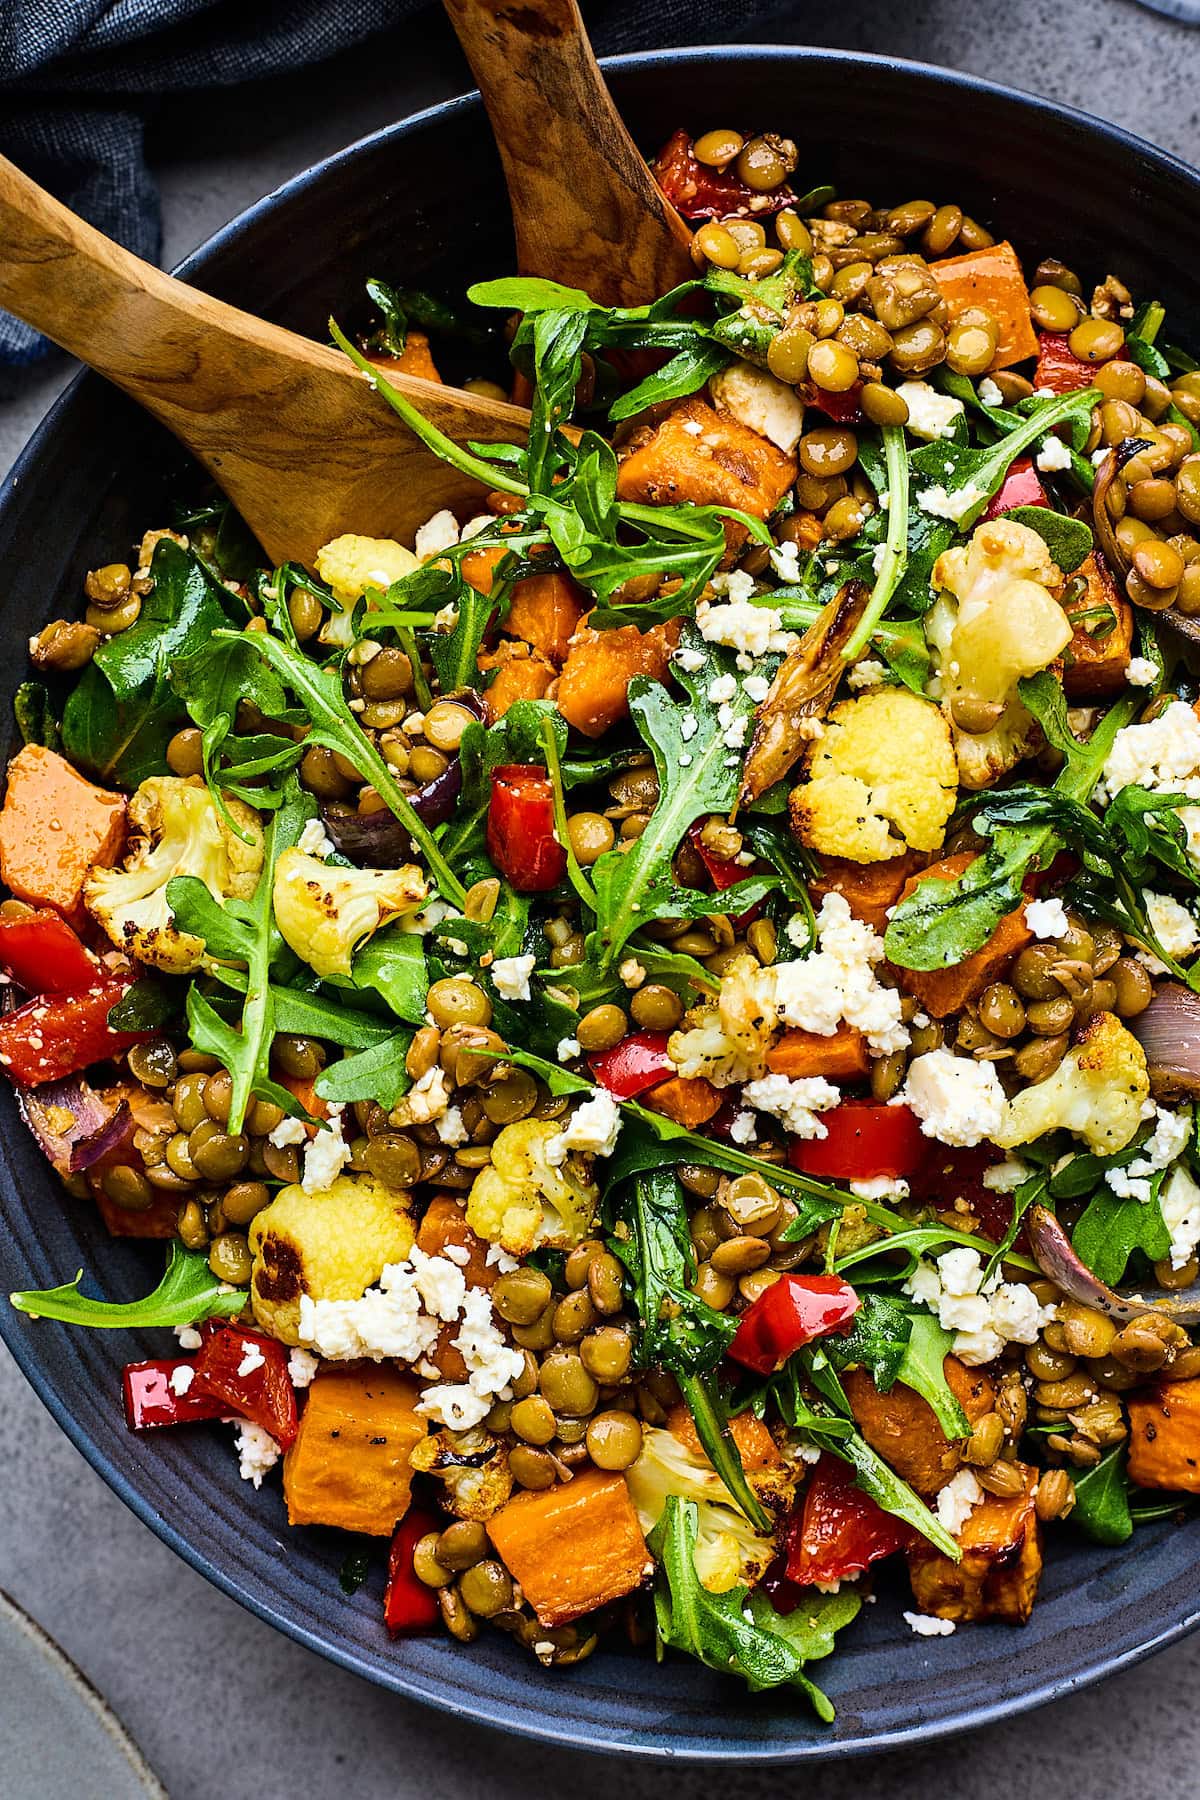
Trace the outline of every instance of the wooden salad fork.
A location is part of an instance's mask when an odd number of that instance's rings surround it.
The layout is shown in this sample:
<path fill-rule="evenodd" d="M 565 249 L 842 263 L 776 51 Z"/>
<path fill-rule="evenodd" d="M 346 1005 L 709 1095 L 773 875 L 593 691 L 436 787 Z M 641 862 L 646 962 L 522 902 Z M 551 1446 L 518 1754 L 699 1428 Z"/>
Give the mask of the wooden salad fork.
<path fill-rule="evenodd" d="M 480 486 L 435 457 L 372 391 L 368 379 L 340 352 L 260 319 L 172 278 L 114 243 L 74 214 L 8 161 L 0 157 L 0 304 L 116 384 L 163 423 L 211 474 L 274 561 L 311 562 L 321 544 L 347 530 L 411 541 L 417 527 L 443 506 L 479 504 Z M 525 442 L 529 415 L 522 408 L 388 370 L 388 380 L 454 441 Z"/>
<path fill-rule="evenodd" d="M 479 87 L 503 162 L 514 223 L 519 273 L 549 278 L 582 289 L 603 305 L 622 306 L 645 304 L 697 274 L 690 255 L 691 231 L 660 191 L 618 113 L 591 48 L 576 0 L 443 0 Z"/>

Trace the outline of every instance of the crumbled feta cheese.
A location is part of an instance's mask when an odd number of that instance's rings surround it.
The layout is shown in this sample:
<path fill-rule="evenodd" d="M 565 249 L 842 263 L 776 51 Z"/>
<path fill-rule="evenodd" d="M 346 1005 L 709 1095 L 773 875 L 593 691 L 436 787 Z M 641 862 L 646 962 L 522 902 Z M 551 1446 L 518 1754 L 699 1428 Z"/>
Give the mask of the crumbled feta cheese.
<path fill-rule="evenodd" d="M 306 822 L 297 841 L 297 848 L 301 851 L 319 858 L 323 860 L 336 853 L 336 846 L 328 835 L 320 818 L 313 818 Z"/>
<path fill-rule="evenodd" d="M 396 929 L 416 935 L 425 935 L 432 931 L 448 917 L 458 915 L 443 901 L 436 897 L 428 901 L 419 911 L 403 915 L 396 923 Z"/>
<path fill-rule="evenodd" d="M 181 1349 L 190 1351 L 199 1350 L 202 1346 L 203 1340 L 201 1335 L 194 1325 L 176 1325 L 172 1329 Z"/>
<path fill-rule="evenodd" d="M 940 392 L 924 381 L 908 380 L 898 386 L 896 391 L 905 401 L 908 407 L 907 429 L 915 436 L 931 441 L 953 435 L 957 418 L 965 412 L 962 401 Z"/>
<path fill-rule="evenodd" d="M 680 646 L 673 654 L 672 659 L 684 673 L 693 674 L 699 672 L 705 665 L 706 659 L 703 652 L 691 646 Z"/>
<path fill-rule="evenodd" d="M 351 1150 L 343 1135 L 342 1130 L 344 1107 L 331 1103 L 327 1110 L 327 1122 L 329 1129 L 317 1131 L 306 1148 L 301 1183 L 306 1193 L 322 1192 L 330 1187 L 350 1160 Z"/>
<path fill-rule="evenodd" d="M 772 1073 L 744 1085 L 743 1097 L 750 1105 L 779 1119 L 790 1136 L 806 1139 L 826 1137 L 827 1129 L 817 1115 L 838 1105 L 841 1100 L 840 1091 L 825 1079 L 818 1077 L 791 1079 L 782 1074 Z"/>
<path fill-rule="evenodd" d="M 1048 473 L 1070 469 L 1072 461 L 1069 446 L 1060 438 L 1051 434 L 1043 441 L 1036 455 L 1035 462 L 1038 469 Z"/>
<path fill-rule="evenodd" d="M 308 1128 L 302 1120 L 286 1116 L 268 1133 L 268 1141 L 278 1149 L 306 1143 L 308 1139 Z"/>
<path fill-rule="evenodd" d="M 985 376 L 978 384 L 977 393 L 980 402 L 985 406 L 991 408 L 998 408 L 1003 406 L 1003 396 L 996 382 L 989 376 Z"/>
<path fill-rule="evenodd" d="M 1182 1269 L 1192 1258 L 1200 1242 L 1200 1190 L 1187 1168 L 1181 1164 L 1170 1175 L 1160 1195 L 1160 1204 L 1163 1221 L 1170 1235 L 1170 1249 L 1171 1265 L 1174 1270 Z"/>
<path fill-rule="evenodd" d="M 603 1157 L 610 1157 L 615 1149 L 621 1125 L 620 1107 L 607 1090 L 598 1087 L 590 1098 L 575 1108 L 557 1138 L 551 1140 L 547 1147 L 547 1159 L 552 1165 L 559 1166 L 572 1150 Z"/>
<path fill-rule="evenodd" d="M 916 1613 L 911 1611 L 904 1611 L 903 1618 L 915 1635 L 929 1637 L 952 1635 L 956 1628 L 954 1621 L 930 1615 Z"/>
<path fill-rule="evenodd" d="M 770 690 L 770 681 L 764 676 L 751 675 L 746 677 L 743 683 L 743 689 L 747 697 L 757 705 L 765 701 Z"/>
<path fill-rule="evenodd" d="M 968 1147 L 994 1136 L 1001 1123 L 1006 1096 L 992 1063 L 958 1056 L 944 1047 L 916 1056 L 909 1065 L 906 1083 L 896 1101 L 908 1104 L 920 1119 L 922 1133 L 947 1145 Z"/>
<path fill-rule="evenodd" d="M 297 1346 L 290 1349 L 288 1361 L 288 1374 L 293 1387 L 298 1390 L 306 1389 L 312 1382 L 320 1366 L 319 1358 L 304 1348 Z"/>
<path fill-rule="evenodd" d="M 416 1125 L 435 1123 L 445 1115 L 449 1107 L 451 1090 L 447 1084 L 445 1073 L 438 1064 L 434 1065 L 420 1077 L 402 1098 L 400 1104 L 403 1114 L 403 1124 Z"/>
<path fill-rule="evenodd" d="M 754 1113 L 749 1110 L 742 1110 L 737 1113 L 729 1128 L 729 1134 L 732 1141 L 737 1144 L 742 1145 L 753 1141 L 757 1133 L 757 1128 Z"/>
<path fill-rule="evenodd" d="M 558 1041 L 556 1049 L 556 1055 L 559 1062 L 565 1062 L 579 1056 L 581 1052 L 581 1047 L 576 1037 L 565 1037 Z"/>
<path fill-rule="evenodd" d="M 527 1002 L 531 999 L 530 980 L 536 961 L 536 956 L 531 953 L 496 959 L 491 965 L 490 974 L 497 993 L 505 1000 Z"/>
<path fill-rule="evenodd" d="M 758 979 L 764 1007 L 772 1006 L 783 1023 L 830 1037 L 844 1021 L 863 1031 L 876 1055 L 890 1054 L 907 1046 L 910 1035 L 900 1020 L 901 997 L 896 990 L 884 987 L 875 977 L 875 966 L 884 959 L 883 941 L 868 925 L 854 918 L 845 897 L 835 891 L 824 897 L 816 921 L 820 949 L 801 960 L 781 963 L 763 971 Z"/>
<path fill-rule="evenodd" d="M 920 508 L 932 516 L 944 518 L 957 525 L 961 524 L 969 513 L 986 498 L 986 491 L 972 482 L 968 482 L 962 487 L 949 492 L 943 484 L 933 484 L 917 493 L 916 498 Z"/>
<path fill-rule="evenodd" d="M 421 561 L 429 560 L 459 543 L 460 535 L 458 524 L 453 512 L 448 509 L 442 509 L 433 515 L 417 530 L 414 542 L 415 553 Z"/>
<path fill-rule="evenodd" d="M 721 604 L 702 603 L 697 609 L 696 622 L 706 642 L 731 647 L 755 658 L 774 652 L 787 653 L 797 641 L 795 635 L 783 628 L 781 613 L 767 606 L 754 604 L 749 598 L 737 598 Z"/>
<path fill-rule="evenodd" d="M 460 535 L 459 542 L 466 542 L 479 535 L 495 522 L 495 516 L 487 512 L 472 516 L 463 526 Z"/>
<path fill-rule="evenodd" d="M 243 1353 L 237 1371 L 238 1378 L 246 1378 L 265 1365 L 266 1359 L 260 1347 L 255 1343 L 249 1340 L 243 1339 L 241 1347 Z"/>
<path fill-rule="evenodd" d="M 632 990 L 642 985 L 646 979 L 646 968 L 634 957 L 630 956 L 624 959 L 618 967 L 618 975 L 623 985 Z"/>
<path fill-rule="evenodd" d="M 1163 949 L 1177 961 L 1187 957 L 1200 941 L 1200 930 L 1188 909 L 1172 896 L 1147 890 L 1143 896 L 1149 923 Z M 1154 974 L 1167 973 L 1167 967 L 1157 955 L 1147 949 L 1137 949 L 1134 955 Z"/>
<path fill-rule="evenodd" d="M 280 1445 L 264 1428 L 248 1420 L 236 1421 L 235 1449 L 239 1459 L 239 1472 L 242 1479 L 250 1481 L 256 1489 L 260 1488 L 265 1475 L 276 1465 L 282 1453 Z"/>
<path fill-rule="evenodd" d="M 794 450 L 803 432 L 804 404 L 793 386 L 786 384 L 766 371 L 739 359 L 711 378 L 709 388 L 714 404 L 723 412 L 774 444 L 788 455 Z"/>
<path fill-rule="evenodd" d="M 679 721 L 679 729 L 681 740 L 686 743 L 691 741 L 695 737 L 699 727 L 699 723 L 695 714 L 689 712 L 682 715 Z"/>
<path fill-rule="evenodd" d="M 1129 785 L 1139 785 L 1152 791 L 1181 794 L 1200 802 L 1200 720 L 1186 702 L 1175 700 L 1151 721 L 1118 730 L 1103 770 L 1103 789 L 1110 797 Z M 1200 862 L 1200 805 L 1180 809 L 1178 815 L 1187 833 L 1188 851 L 1194 861 Z"/>
<path fill-rule="evenodd" d="M 860 689 L 878 685 L 887 679 L 887 667 L 881 661 L 871 658 L 864 658 L 852 666 L 847 677 L 847 684 L 852 689 Z"/>
<path fill-rule="evenodd" d="M 1137 687 L 1152 687 L 1158 678 L 1158 667 L 1152 659 L 1139 656 L 1135 656 L 1130 659 L 1125 671 L 1125 679 L 1129 685 Z"/>
<path fill-rule="evenodd" d="M 984 1492 L 972 1470 L 964 1469 L 955 1474 L 937 1493 L 935 1507 L 938 1520 L 952 1536 L 959 1536 L 973 1509 L 984 1500 Z"/>
<path fill-rule="evenodd" d="M 467 1142 L 469 1137 L 460 1107 L 450 1106 L 442 1116 L 435 1121 L 435 1128 L 440 1142 L 450 1147 L 456 1147 Z"/>
<path fill-rule="evenodd" d="M 183 1363 L 173 1369 L 169 1378 L 169 1385 L 173 1393 L 179 1397 L 185 1396 L 190 1389 L 195 1378 L 195 1370 L 192 1365 Z"/>
<path fill-rule="evenodd" d="M 1033 1172 L 1032 1167 L 1021 1158 L 1011 1156 L 983 1171 L 981 1178 L 982 1185 L 990 1191 L 1002 1194 L 1014 1192 Z"/>
<path fill-rule="evenodd" d="M 1155 1106 L 1156 1123 L 1150 1137 L 1140 1146 L 1138 1155 L 1127 1166 L 1107 1169 L 1105 1178 L 1110 1189 L 1120 1198 L 1150 1202 L 1153 1193 L 1152 1178 L 1173 1163 L 1185 1151 L 1192 1129 L 1190 1114 L 1177 1113 Z"/>
<path fill-rule="evenodd" d="M 490 1242 L 487 1247 L 485 1262 L 490 1267 L 496 1267 L 500 1273 L 510 1273 L 520 1266 L 519 1261 L 503 1249 L 498 1243 Z"/>
<path fill-rule="evenodd" d="M 1025 924 L 1037 940 L 1051 940 L 1063 937 L 1070 929 L 1065 907 L 1061 899 L 1055 898 L 1029 900 L 1025 907 Z"/>
<path fill-rule="evenodd" d="M 772 571 L 780 582 L 786 585 L 798 584 L 801 575 L 799 557 L 799 545 L 789 540 L 780 545 L 774 546 L 769 550 L 769 560 Z"/>
<path fill-rule="evenodd" d="M 870 1201 L 907 1198 L 910 1191 L 908 1182 L 902 1179 L 884 1175 L 849 1182 L 850 1192 L 857 1198 Z"/>
<path fill-rule="evenodd" d="M 725 673 L 714 678 L 708 687 L 708 698 L 711 703 L 716 705 L 733 700 L 738 690 L 738 684 L 735 676 L 729 673 Z"/>
<path fill-rule="evenodd" d="M 1057 1318 L 1056 1306 L 1041 1307 L 1031 1289 L 1023 1284 L 1000 1282 L 998 1270 L 985 1286 L 980 1253 L 962 1245 L 944 1253 L 933 1262 L 922 1260 L 904 1286 L 905 1293 L 930 1307 L 945 1330 L 956 1332 L 953 1351 L 967 1366 L 979 1366 L 998 1357 L 1006 1342 L 1034 1344 L 1043 1326 Z"/>

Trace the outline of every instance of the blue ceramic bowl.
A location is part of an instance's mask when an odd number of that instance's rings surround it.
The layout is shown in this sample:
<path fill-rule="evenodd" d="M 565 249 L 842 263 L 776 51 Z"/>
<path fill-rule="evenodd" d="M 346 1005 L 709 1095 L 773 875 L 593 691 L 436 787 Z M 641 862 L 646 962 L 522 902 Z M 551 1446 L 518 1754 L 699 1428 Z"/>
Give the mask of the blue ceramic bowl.
<path fill-rule="evenodd" d="M 161 1334 L 97 1333 L 34 1322 L 3 1308 L 0 1330 L 38 1393 L 95 1469 L 157 1534 L 224 1591 L 314 1650 L 396 1692 L 528 1736 L 592 1749 L 719 1760 L 797 1760 L 866 1753 L 985 1723 L 1043 1702 L 1131 1663 L 1198 1623 L 1194 1561 L 1200 1554 L 1200 1523 L 1155 1525 L 1118 1550 L 1089 1546 L 1066 1530 L 1052 1530 L 1041 1599 L 1027 1628 L 979 1627 L 934 1641 L 912 1637 L 900 1616 L 900 1582 L 867 1609 L 819 1675 L 839 1709 L 833 1727 L 819 1726 L 798 1696 L 758 1695 L 672 1654 L 662 1666 L 616 1647 L 553 1676 L 496 1633 L 465 1649 L 443 1637 L 390 1642 L 380 1619 L 381 1571 L 352 1599 L 337 1583 L 345 1546 L 333 1532 L 288 1530 L 277 1485 L 256 1493 L 239 1479 L 227 1430 L 203 1427 L 133 1438 L 121 1422 L 120 1366 L 161 1349 Z M 951 198 L 1013 238 L 1025 257 L 1056 253 L 1094 280 L 1110 269 L 1168 304 L 1172 338 L 1200 343 L 1195 288 L 1177 248 L 1200 237 L 1200 176 L 1147 145 L 1076 113 L 960 75 L 879 59 L 800 50 L 716 49 L 621 58 L 608 66 L 618 104 L 646 149 L 654 149 L 675 126 L 753 120 L 793 132 L 806 147 L 801 177 L 878 199 Z M 251 209 L 188 260 L 181 273 L 211 292 L 320 338 L 329 312 L 353 314 L 368 274 L 460 292 L 467 278 L 512 270 L 501 173 L 478 100 L 466 97 L 432 109 L 321 163 Z M 0 494 L 0 556 L 11 650 L 0 673 L 0 714 L 6 733 L 28 633 L 76 607 L 85 569 L 123 556 L 145 527 L 169 521 L 169 499 L 198 491 L 197 474 L 161 431 L 98 378 L 86 374 L 59 400 Z M 24 1130 L 6 1088 L 0 1094 L 0 1291 L 53 1285 L 86 1268 L 92 1291 L 127 1300 L 149 1290 L 161 1267 L 161 1248 L 110 1241 L 91 1208 L 65 1198 Z"/>

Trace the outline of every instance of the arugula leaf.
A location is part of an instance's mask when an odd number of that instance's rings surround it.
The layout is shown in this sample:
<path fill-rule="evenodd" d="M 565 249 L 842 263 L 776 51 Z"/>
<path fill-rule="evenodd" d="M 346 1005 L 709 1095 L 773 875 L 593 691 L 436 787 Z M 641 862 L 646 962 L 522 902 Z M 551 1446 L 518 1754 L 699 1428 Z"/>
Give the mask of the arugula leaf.
<path fill-rule="evenodd" d="M 931 487 L 943 489 L 951 500 L 969 500 L 960 515 L 955 507 L 958 531 L 967 532 L 978 521 L 992 496 L 999 489 L 1013 461 L 1042 438 L 1056 424 L 1089 417 L 1099 391 L 1090 388 L 1027 403 L 1028 409 L 1020 423 L 990 446 L 976 447 L 965 441 L 941 440 L 922 446 L 911 455 L 912 470 L 927 478 Z M 922 492 L 917 493 L 917 505 L 922 506 Z"/>
<path fill-rule="evenodd" d="M 211 1273 L 205 1253 L 186 1251 L 178 1241 L 172 1241 L 167 1268 L 158 1286 L 141 1300 L 124 1303 L 100 1301 L 80 1293 L 81 1272 L 70 1282 L 52 1289 L 14 1292 L 9 1295 L 12 1306 L 33 1318 L 46 1318 L 102 1329 L 121 1329 L 192 1324 L 211 1317 L 226 1318 L 238 1316 L 246 1307 L 247 1297 L 243 1289 L 231 1292 Z"/>
<path fill-rule="evenodd" d="M 918 1311 L 913 1314 L 910 1335 L 899 1364 L 898 1379 L 921 1395 L 931 1407 L 945 1435 L 952 1439 L 970 1437 L 971 1426 L 960 1404 L 947 1383 L 944 1368 L 945 1359 L 953 1347 L 953 1334 L 943 1328 L 931 1313 Z"/>
<path fill-rule="evenodd" d="M 694 1559 L 699 1514 L 695 1503 L 671 1494 L 647 1544 L 659 1563 L 660 1578 L 655 1595 L 656 1625 L 661 1644 L 685 1651 L 720 1673 L 741 1675 L 753 1692 L 790 1684 L 806 1692 L 819 1715 L 826 1723 L 835 1716 L 831 1702 L 803 1675 L 804 1663 L 830 1654 L 834 1634 L 854 1618 L 862 1601 L 852 1589 L 828 1596 L 815 1593 L 787 1618 L 776 1615 L 766 1602 L 743 1586 L 713 1595 L 699 1582 Z"/>
<path fill-rule="evenodd" d="M 1106 1285 L 1113 1286 L 1122 1280 L 1131 1256 L 1139 1251 L 1152 1263 L 1170 1254 L 1170 1235 L 1164 1222 L 1157 1194 L 1149 1201 L 1119 1197 L 1106 1186 L 1099 1187 L 1072 1232 L 1072 1247 L 1089 1269 Z M 1152 1186 L 1161 1187 L 1161 1173 Z"/>
<path fill-rule="evenodd" d="M 426 995 L 429 983 L 424 949 L 419 935 L 392 927 L 373 935 L 354 957 L 351 977 L 356 988 L 373 990 L 380 995 L 394 1014 L 407 1023 L 419 1026 L 424 1024 Z"/>
<path fill-rule="evenodd" d="M 1107 1453 L 1091 1470 L 1074 1476 L 1075 1505 L 1070 1516 L 1072 1521 L 1092 1539 L 1106 1545 L 1119 1545 L 1132 1537 L 1133 1527 L 1129 1501 L 1129 1481 L 1125 1468 L 1125 1445 L 1119 1445 Z"/>
<path fill-rule="evenodd" d="M 102 644 L 66 701 L 62 724 L 62 747 L 69 760 L 99 778 L 133 788 L 152 775 L 168 773 L 166 746 L 187 715 L 169 682 L 173 664 L 208 647 L 215 632 L 228 626 L 227 593 L 197 558 L 166 537 L 157 543 L 151 565 L 153 586 L 133 627 Z"/>
<path fill-rule="evenodd" d="M 880 1393 L 888 1393 L 899 1376 L 911 1335 L 914 1316 L 908 1303 L 902 1296 L 872 1294 L 865 1295 L 848 1334 L 827 1341 L 825 1348 L 830 1361 L 838 1370 L 857 1365 L 865 1369 Z"/>
<path fill-rule="evenodd" d="M 247 642 L 247 634 L 241 634 L 206 646 L 187 657 L 178 659 L 170 669 L 171 686 L 202 733 L 203 774 L 213 797 L 231 829 L 241 836 L 241 830 L 225 808 L 218 782 L 220 752 L 234 729 L 239 704 L 246 700 L 269 719 L 287 720 L 288 710 L 285 690 L 277 675 L 257 657 Z M 278 739 L 288 757 L 298 761 L 304 748 Z M 287 722 L 302 723 L 303 715 L 295 712 Z M 271 764 L 278 765 L 278 755 L 270 753 Z M 244 778 L 248 771 L 243 764 L 239 771 Z"/>
<path fill-rule="evenodd" d="M 31 680 L 21 683 L 14 696 L 13 712 L 22 743 L 39 745 L 51 750 L 59 750 L 61 740 L 59 724 L 51 705 L 49 691 L 43 682 Z"/>
<path fill-rule="evenodd" d="M 387 1037 L 380 1043 L 330 1064 L 318 1075 L 314 1084 L 316 1093 L 324 1100 L 342 1104 L 363 1101 L 375 1101 L 387 1110 L 393 1108 L 412 1083 L 405 1066 L 405 1059 L 412 1040 L 412 1032 L 401 1032 Z"/>
<path fill-rule="evenodd" d="M 649 407 L 686 396 L 703 387 L 711 377 L 730 364 L 730 354 L 718 344 L 708 343 L 682 349 L 660 369 L 648 376 L 613 403 L 607 417 L 615 423 L 634 416 Z"/>
<path fill-rule="evenodd" d="M 843 659 L 849 662 L 860 656 L 902 582 L 907 568 L 910 501 L 909 494 L 909 466 L 905 433 L 902 426 L 884 426 L 881 431 L 885 463 L 887 525 L 882 556 L 874 576 L 871 594 L 857 626 L 842 651 Z"/>
<path fill-rule="evenodd" d="M 1064 574 L 1070 574 L 1080 567 L 1094 546 L 1094 533 L 1084 520 L 1063 515 L 1044 506 L 1023 506 L 1010 509 L 1004 517 L 1033 530 L 1046 544 L 1053 560 Z"/>
<path fill-rule="evenodd" d="M 177 1016 L 179 1008 L 180 989 L 177 984 L 168 984 L 149 975 L 141 975 L 108 1012 L 107 1022 L 110 1029 L 116 1031 L 144 1031 L 160 1029 Z"/>

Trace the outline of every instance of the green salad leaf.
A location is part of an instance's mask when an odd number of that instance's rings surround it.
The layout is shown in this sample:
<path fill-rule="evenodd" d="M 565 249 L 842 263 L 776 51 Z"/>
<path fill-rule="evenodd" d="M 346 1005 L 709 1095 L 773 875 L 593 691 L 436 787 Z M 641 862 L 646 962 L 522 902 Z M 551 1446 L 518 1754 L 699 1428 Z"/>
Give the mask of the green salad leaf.
<path fill-rule="evenodd" d="M 1134 1533 L 1129 1498 L 1130 1483 L 1125 1468 L 1125 1445 L 1119 1445 L 1107 1453 L 1093 1468 L 1074 1475 L 1075 1505 L 1070 1516 L 1073 1523 L 1092 1539 L 1106 1545 L 1117 1545 L 1127 1541 Z"/>
<path fill-rule="evenodd" d="M 12 1305 L 32 1318 L 45 1318 L 102 1329 L 126 1329 L 194 1324 L 208 1318 L 233 1318 L 244 1310 L 248 1300 L 244 1289 L 231 1292 L 211 1271 L 206 1254 L 186 1250 L 179 1241 L 172 1241 L 167 1268 L 158 1286 L 142 1299 L 126 1303 L 96 1300 L 80 1292 L 82 1270 L 73 1281 L 49 1290 L 13 1292 L 9 1297 Z"/>

